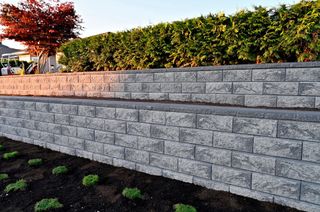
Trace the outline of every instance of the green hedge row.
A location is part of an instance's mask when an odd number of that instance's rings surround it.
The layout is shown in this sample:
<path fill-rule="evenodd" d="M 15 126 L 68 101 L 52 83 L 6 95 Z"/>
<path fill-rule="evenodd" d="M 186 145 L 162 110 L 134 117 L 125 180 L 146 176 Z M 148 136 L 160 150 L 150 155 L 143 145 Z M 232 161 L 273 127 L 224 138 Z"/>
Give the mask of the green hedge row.
<path fill-rule="evenodd" d="M 253 11 L 243 10 L 229 16 L 221 13 L 170 23 L 164 23 L 143 28 L 137 28 L 127 31 L 112 33 L 108 33 L 71 41 L 63 45 L 60 50 L 65 54 L 59 61 L 72 71 L 111 70 L 119 70 L 172 67 L 188 67 L 212 65 L 255 63 L 267 63 L 311 61 L 319 60 L 320 44 L 319 40 L 320 22 L 320 0 L 314 1 L 304 0 L 291 6 L 283 5 L 276 8 L 269 9 L 262 7 L 255 7 Z"/>

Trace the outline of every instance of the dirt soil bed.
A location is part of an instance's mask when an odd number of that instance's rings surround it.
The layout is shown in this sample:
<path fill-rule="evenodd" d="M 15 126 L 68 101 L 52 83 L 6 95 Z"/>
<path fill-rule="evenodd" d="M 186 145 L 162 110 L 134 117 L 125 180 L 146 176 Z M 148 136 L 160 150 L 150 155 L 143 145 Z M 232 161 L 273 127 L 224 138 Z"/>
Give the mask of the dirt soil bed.
<path fill-rule="evenodd" d="M 113 211 L 118 212 L 141 211 L 145 212 L 157 211 L 162 212 L 169 211 L 173 211 L 173 205 L 177 203 L 181 203 L 193 205 L 199 211 L 207 212 L 212 211 L 281 211 L 292 212 L 296 210 L 274 204 L 262 202 L 248 198 L 230 194 L 226 192 L 214 191 L 190 184 L 164 178 L 149 175 L 122 168 L 117 168 L 100 163 L 63 154 L 27 144 L 0 137 L 0 144 L 4 145 L 6 149 L 0 153 L 1 157 L 0 162 L 0 173 L 9 173 L 9 179 L 0 183 L 0 211 L 7 212 L 33 211 L 35 203 L 44 198 L 53 198 L 57 197 L 64 206 L 64 208 L 56 211 L 83 211 L 87 212 L 100 211 Z M 7 184 L 14 182 L 19 179 L 24 179 L 28 182 L 28 186 L 27 190 L 14 193 L 5 194 L 3 191 Z M 126 187 L 137 187 L 143 192 L 144 196 L 143 200 L 136 201 L 128 200 L 121 195 L 122 190 Z M 89 174 L 98 174 L 101 180 L 98 186 L 87 188 L 81 185 L 82 177 Z M 69 175 L 61 176 L 55 176 L 51 174 L 51 170 L 55 167 L 61 165 L 67 165 L 70 169 Z M 44 164 L 37 168 L 32 168 L 28 166 L 27 161 L 33 158 L 44 158 Z M 7 161 L 2 159 L 3 152 L 19 151 L 20 155 L 18 158 Z"/>

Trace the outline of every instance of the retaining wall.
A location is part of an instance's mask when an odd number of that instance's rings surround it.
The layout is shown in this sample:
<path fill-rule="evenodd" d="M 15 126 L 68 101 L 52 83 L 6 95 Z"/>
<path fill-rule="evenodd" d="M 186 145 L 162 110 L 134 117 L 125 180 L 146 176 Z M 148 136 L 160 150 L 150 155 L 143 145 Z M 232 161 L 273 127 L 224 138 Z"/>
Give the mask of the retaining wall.
<path fill-rule="evenodd" d="M 263 109 L 160 103 L 134 102 L 126 101 L 61 99 L 38 97 L 0 97 L 0 135 L 28 143 L 38 145 L 65 153 L 95 160 L 116 166 L 121 166 L 154 175 L 159 175 L 207 187 L 212 189 L 228 191 L 237 194 L 265 201 L 274 202 L 309 211 L 320 211 L 320 113 L 315 111 L 300 111 L 273 109 Z"/>
<path fill-rule="evenodd" d="M 163 100 L 197 102 L 202 102 L 220 104 L 227 104 L 241 106 L 254 107 L 258 106 L 280 108 L 320 108 L 320 62 L 312 62 L 310 63 L 294 63 L 274 64 L 252 65 L 241 65 L 210 67 L 189 68 L 175 69 L 161 69 L 140 71 L 110 72 L 97 72 L 62 74 L 55 74 L 20 76 L 0 77 L 0 94 L 5 95 L 59 96 L 101 97 L 112 98 L 150 100 Z"/>

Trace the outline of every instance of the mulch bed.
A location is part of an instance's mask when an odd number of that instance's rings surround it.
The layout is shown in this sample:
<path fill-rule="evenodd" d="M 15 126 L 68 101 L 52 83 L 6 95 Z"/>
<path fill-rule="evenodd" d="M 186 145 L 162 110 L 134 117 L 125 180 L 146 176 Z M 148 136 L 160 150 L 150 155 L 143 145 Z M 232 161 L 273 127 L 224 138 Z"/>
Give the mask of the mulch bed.
<path fill-rule="evenodd" d="M 9 139 L 0 137 L 0 144 L 4 145 L 6 149 L 5 152 L 15 151 L 19 151 L 20 155 L 17 159 L 6 161 L 1 158 L 4 152 L 0 152 L 1 157 L 0 162 L 0 173 L 8 173 L 10 178 L 0 183 L 0 211 L 7 212 L 33 211 L 35 203 L 44 198 L 58 198 L 65 208 L 55 211 L 83 211 L 87 212 L 100 211 L 114 211 L 118 212 L 141 211 L 160 212 L 173 211 L 173 205 L 177 203 L 189 204 L 204 212 L 213 211 L 281 211 L 292 212 L 296 210 L 278 205 L 259 201 L 235 195 L 225 192 L 209 190 L 199 186 L 168 179 L 162 177 L 152 176 L 145 174 L 122 168 L 118 168 L 100 163 L 63 154 L 20 142 L 13 141 Z M 122 197 L 121 192 L 126 187 L 137 187 L 142 190 L 145 197 L 143 200 L 133 201 Z M 19 179 L 25 179 L 28 183 L 28 187 L 26 191 L 22 191 L 6 194 L 2 191 L 8 183 L 14 182 Z M 81 183 L 84 176 L 89 174 L 98 174 L 101 180 L 99 185 L 89 188 L 83 187 Z M 69 174 L 62 176 L 55 176 L 51 174 L 51 169 L 59 165 L 67 165 L 70 170 Z M 37 168 L 32 168 L 28 166 L 27 161 L 33 158 L 40 158 L 44 159 L 44 164 Z"/>

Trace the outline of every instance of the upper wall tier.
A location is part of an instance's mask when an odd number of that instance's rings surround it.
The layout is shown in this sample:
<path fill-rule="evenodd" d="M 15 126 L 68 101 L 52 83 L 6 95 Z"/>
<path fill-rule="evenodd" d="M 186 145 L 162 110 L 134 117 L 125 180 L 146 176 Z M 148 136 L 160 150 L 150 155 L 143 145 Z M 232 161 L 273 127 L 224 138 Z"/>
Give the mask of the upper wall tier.
<path fill-rule="evenodd" d="M 24 76 L 4 76 L 0 77 L 0 95 L 60 96 L 96 97 L 107 98 L 116 98 L 138 100 L 164 100 L 190 102 L 202 102 L 207 103 L 254 107 L 291 108 L 299 108 L 320 109 L 320 62 L 311 62 L 309 63 L 294 63 L 272 64 L 250 65 L 241 65 L 206 67 L 167 69 L 159 69 L 139 71 L 95 72 L 59 74 L 32 75 Z"/>

